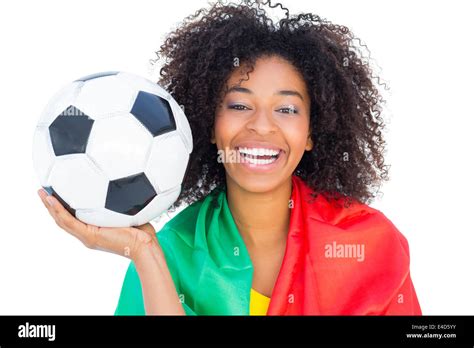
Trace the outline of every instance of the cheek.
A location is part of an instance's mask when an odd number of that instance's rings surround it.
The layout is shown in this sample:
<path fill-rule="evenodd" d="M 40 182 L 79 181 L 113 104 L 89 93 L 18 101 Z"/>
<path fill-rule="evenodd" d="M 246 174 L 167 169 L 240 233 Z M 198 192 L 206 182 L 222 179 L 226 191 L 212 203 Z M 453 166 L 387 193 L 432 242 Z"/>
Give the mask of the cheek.
<path fill-rule="evenodd" d="M 309 130 L 309 122 L 306 120 L 298 120 L 298 122 L 288 122 L 283 126 L 281 128 L 286 139 L 290 147 L 290 149 L 293 154 L 303 154 L 307 143 L 307 139 Z"/>
<path fill-rule="evenodd" d="M 239 125 L 237 123 L 235 119 L 234 120 L 230 117 L 224 113 L 220 113 L 222 114 L 217 115 L 215 119 L 214 126 L 214 131 L 217 147 L 221 149 L 229 145 L 229 143 L 239 129 Z"/>

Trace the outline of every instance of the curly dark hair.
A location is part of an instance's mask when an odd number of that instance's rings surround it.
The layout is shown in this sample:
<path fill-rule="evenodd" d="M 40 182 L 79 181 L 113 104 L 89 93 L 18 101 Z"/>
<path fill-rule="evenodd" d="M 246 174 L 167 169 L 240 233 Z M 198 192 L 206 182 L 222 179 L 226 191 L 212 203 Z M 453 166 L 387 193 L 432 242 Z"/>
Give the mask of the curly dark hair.
<path fill-rule="evenodd" d="M 370 50 L 368 57 L 363 55 L 361 48 L 366 47 L 347 27 L 334 24 L 311 13 L 305 13 L 290 16 L 288 10 L 279 3 L 275 5 L 268 1 L 244 1 L 226 4 L 219 0 L 208 9 L 200 9 L 193 15 L 186 17 L 181 25 L 167 36 L 165 42 L 156 53 L 162 65 L 159 82 L 183 106 L 192 130 L 194 145 L 180 195 L 172 209 L 184 203 L 190 204 L 205 197 L 216 187 L 225 187 L 225 170 L 223 164 L 218 162 L 216 145 L 210 142 L 216 109 L 221 105 L 227 80 L 236 67 L 234 63 L 236 58 L 247 68 L 247 76 L 253 69 L 257 59 L 264 56 L 278 55 L 293 64 L 302 75 L 311 98 L 310 107 L 310 126 L 314 145 L 312 150 L 305 152 L 295 171 L 314 191 L 315 195 L 322 194 L 330 201 L 343 198 L 346 206 L 354 200 L 367 203 L 376 197 L 382 181 L 388 179 L 388 167 L 384 162 L 385 142 L 382 135 L 385 125 L 381 116 L 381 105 L 384 101 L 377 87 L 383 85 L 370 66 Z M 278 6 L 287 13 L 285 17 L 274 23 L 265 10 L 264 5 L 272 10 Z"/>

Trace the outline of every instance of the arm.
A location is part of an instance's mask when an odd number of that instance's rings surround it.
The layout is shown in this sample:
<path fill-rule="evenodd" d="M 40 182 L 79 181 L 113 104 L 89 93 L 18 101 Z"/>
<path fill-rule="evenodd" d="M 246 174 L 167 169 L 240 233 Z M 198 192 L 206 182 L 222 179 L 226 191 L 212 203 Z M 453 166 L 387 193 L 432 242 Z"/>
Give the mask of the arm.
<path fill-rule="evenodd" d="M 404 282 L 395 294 L 388 305 L 383 314 L 386 315 L 422 315 L 422 313 L 418 300 L 411 278 L 409 274 L 408 275 Z"/>
<path fill-rule="evenodd" d="M 145 309 L 147 315 L 185 315 L 184 310 L 179 298 L 172 278 L 169 270 L 167 266 L 164 254 L 159 244 L 155 239 L 141 245 L 138 252 L 133 260 L 140 279 Z"/>
<path fill-rule="evenodd" d="M 54 197 L 50 196 L 43 190 L 39 190 L 39 196 L 58 226 L 78 239 L 88 248 L 114 253 L 131 259 L 135 265 L 140 279 L 136 288 L 140 289 L 140 280 L 142 284 L 143 301 L 146 314 L 185 314 L 180 302 L 162 250 L 157 240 L 153 226 L 147 224 L 134 228 L 104 228 L 83 223 L 71 215 Z M 137 291 L 134 295 L 142 295 Z"/>

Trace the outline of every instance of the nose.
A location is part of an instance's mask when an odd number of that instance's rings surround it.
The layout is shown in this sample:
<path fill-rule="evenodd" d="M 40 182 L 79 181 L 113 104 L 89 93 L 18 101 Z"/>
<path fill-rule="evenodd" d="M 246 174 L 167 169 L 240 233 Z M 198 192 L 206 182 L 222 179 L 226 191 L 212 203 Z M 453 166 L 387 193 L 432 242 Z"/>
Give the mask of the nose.
<path fill-rule="evenodd" d="M 272 110 L 268 110 L 263 108 L 259 108 L 254 114 L 247 124 L 247 128 L 252 131 L 260 135 L 264 135 L 275 132 L 277 128 L 277 124 L 276 124 L 272 114 Z"/>

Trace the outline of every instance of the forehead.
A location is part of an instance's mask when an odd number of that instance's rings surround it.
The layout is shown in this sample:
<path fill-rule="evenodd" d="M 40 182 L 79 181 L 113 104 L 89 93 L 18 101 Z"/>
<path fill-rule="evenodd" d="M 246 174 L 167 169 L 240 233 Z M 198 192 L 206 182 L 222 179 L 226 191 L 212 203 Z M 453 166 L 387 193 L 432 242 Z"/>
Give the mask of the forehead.
<path fill-rule="evenodd" d="M 239 86 L 246 87 L 258 91 L 259 89 L 271 91 L 290 87 L 298 90 L 302 93 L 306 93 L 306 85 L 303 77 L 296 67 L 282 57 L 276 56 L 266 56 L 266 57 L 257 58 L 253 71 L 250 72 L 247 79 L 247 75 L 248 67 L 244 64 L 233 71 L 229 78 L 227 83 L 230 87 L 236 85 L 242 79 L 244 79 Z"/>

